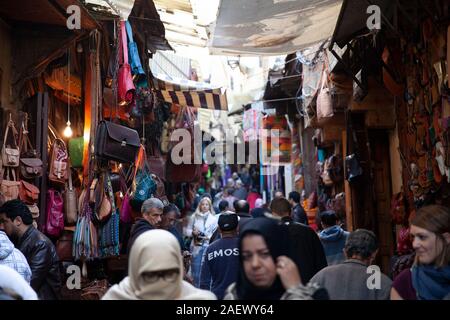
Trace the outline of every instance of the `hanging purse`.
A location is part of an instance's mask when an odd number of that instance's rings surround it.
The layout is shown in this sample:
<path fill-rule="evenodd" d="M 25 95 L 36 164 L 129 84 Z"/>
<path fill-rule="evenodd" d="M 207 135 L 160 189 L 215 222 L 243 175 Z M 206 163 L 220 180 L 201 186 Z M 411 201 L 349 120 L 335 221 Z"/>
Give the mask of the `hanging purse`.
<path fill-rule="evenodd" d="M 104 160 L 110 160 L 125 163 L 131 163 L 135 162 L 137 154 L 139 150 L 140 142 L 139 134 L 136 130 L 110 122 L 102 120 L 98 125 L 97 132 L 95 139 L 95 148 L 96 156 Z"/>
<path fill-rule="evenodd" d="M 20 151 L 16 141 L 17 131 L 12 120 L 10 114 L 10 118 L 5 132 L 3 145 L 2 150 L 2 167 L 19 167 Z M 8 142 L 8 135 L 11 129 L 12 136 L 12 142 Z"/>
<path fill-rule="evenodd" d="M 39 207 L 35 204 L 31 204 L 33 205 L 27 205 L 27 206 L 29 209 L 31 213 L 33 219 L 35 219 L 39 218 L 39 212 L 40 214 Z"/>
<path fill-rule="evenodd" d="M 135 92 L 135 86 L 132 79 L 131 68 L 128 62 L 128 53 L 127 42 L 125 21 L 120 21 L 121 26 L 120 30 L 121 34 L 121 53 L 120 57 L 124 59 L 123 60 L 118 72 L 118 84 L 119 104 L 130 104 L 134 100 Z"/>
<path fill-rule="evenodd" d="M 72 181 L 72 176 L 71 172 L 69 172 L 69 176 L 68 183 L 65 190 L 63 195 L 64 197 L 64 220 L 66 225 L 75 225 L 77 222 L 78 215 L 77 194 L 76 190 L 73 186 Z"/>
<path fill-rule="evenodd" d="M 47 217 L 45 226 L 44 230 L 47 235 L 55 237 L 59 237 L 62 232 L 64 228 L 63 200 L 61 193 L 54 189 L 49 189 L 47 192 Z"/>
<path fill-rule="evenodd" d="M 3 195 L 4 199 L 5 202 L 10 200 L 17 199 L 19 196 L 19 192 L 20 182 L 16 181 L 15 171 L 7 167 L 6 167 L 2 169 L 1 170 L 1 182 L 0 186 L 2 195 Z M 6 180 L 4 177 L 4 172 L 6 168 Z M 12 173 L 12 177 L 10 177 L 10 170 Z"/>
<path fill-rule="evenodd" d="M 21 182 L 20 180 L 19 196 L 20 200 L 27 204 L 36 204 L 38 201 L 40 191 L 37 187 L 32 184 L 22 180 Z"/>
<path fill-rule="evenodd" d="M 20 157 L 20 174 L 22 178 L 27 179 L 34 179 L 42 176 L 43 165 L 42 161 L 39 157 L 37 150 L 32 147 L 31 142 L 28 135 L 27 124 L 28 117 L 25 113 L 25 119 L 22 125 L 19 144 L 21 156 Z"/>
<path fill-rule="evenodd" d="M 60 139 L 56 139 L 53 144 L 51 149 L 51 155 L 49 163 L 49 175 L 48 177 L 50 181 L 56 185 L 60 186 L 64 186 L 67 180 L 68 176 L 68 155 L 65 143 Z"/>
<path fill-rule="evenodd" d="M 321 84 L 317 98 L 316 106 L 317 114 L 317 120 L 319 121 L 325 118 L 329 118 L 334 115 L 333 108 L 333 101 L 329 87 L 328 82 L 328 73 L 325 68 L 322 73 L 322 79 Z"/>
<path fill-rule="evenodd" d="M 106 174 L 106 187 L 108 192 L 108 196 L 111 200 L 111 211 L 112 213 L 109 219 L 105 223 L 100 226 L 99 231 L 99 238 L 100 254 L 102 257 L 115 256 L 119 255 L 119 224 L 120 218 L 118 210 L 117 210 L 112 189 L 111 181 L 110 181 L 108 176 Z"/>

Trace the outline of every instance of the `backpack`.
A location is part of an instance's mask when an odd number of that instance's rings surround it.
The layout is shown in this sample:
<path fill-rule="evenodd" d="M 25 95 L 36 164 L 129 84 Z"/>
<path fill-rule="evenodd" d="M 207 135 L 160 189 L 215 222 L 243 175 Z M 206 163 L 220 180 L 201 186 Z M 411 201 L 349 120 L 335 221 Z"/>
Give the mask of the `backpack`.
<path fill-rule="evenodd" d="M 68 180 L 68 172 L 69 168 L 68 163 L 68 154 L 66 146 L 63 140 L 59 139 L 56 139 L 53 144 L 51 149 L 51 153 L 49 164 L 49 175 L 48 177 L 51 182 L 64 188 L 67 178 Z"/>
<path fill-rule="evenodd" d="M 62 194 L 58 191 L 54 189 L 49 189 L 47 192 L 47 209 L 46 216 L 47 218 L 45 226 L 45 233 L 50 236 L 56 237 L 60 236 L 64 228 L 63 200 Z"/>

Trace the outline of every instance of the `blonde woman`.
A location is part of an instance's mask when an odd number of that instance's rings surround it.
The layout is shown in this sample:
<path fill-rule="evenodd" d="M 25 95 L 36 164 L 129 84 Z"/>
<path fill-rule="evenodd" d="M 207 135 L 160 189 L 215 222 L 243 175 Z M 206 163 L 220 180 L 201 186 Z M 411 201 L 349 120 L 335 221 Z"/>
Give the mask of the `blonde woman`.
<path fill-rule="evenodd" d="M 216 230 L 218 226 L 216 217 L 213 209 L 211 200 L 207 197 L 204 197 L 200 202 L 195 212 L 191 217 L 186 229 L 186 234 L 188 237 L 192 237 L 191 248 L 192 256 L 191 273 L 193 280 L 193 284 L 198 288 L 200 284 L 200 274 L 202 259 L 204 251 L 209 246 L 209 241 Z"/>

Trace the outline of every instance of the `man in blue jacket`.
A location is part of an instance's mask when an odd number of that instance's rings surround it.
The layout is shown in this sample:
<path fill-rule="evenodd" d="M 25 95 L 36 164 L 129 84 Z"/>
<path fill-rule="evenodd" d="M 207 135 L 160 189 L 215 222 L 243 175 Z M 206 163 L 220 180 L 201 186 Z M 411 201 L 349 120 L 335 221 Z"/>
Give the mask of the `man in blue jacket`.
<path fill-rule="evenodd" d="M 319 234 L 320 239 L 324 249 L 328 265 L 332 265 L 337 264 L 344 262 L 345 258 L 343 250 L 345 246 L 345 243 L 348 237 L 349 232 L 343 230 L 337 223 L 337 216 L 335 212 L 330 210 L 320 213 L 321 224 L 323 229 Z"/>
<path fill-rule="evenodd" d="M 222 239 L 217 240 L 209 245 L 204 254 L 201 275 L 200 288 L 212 291 L 216 295 L 218 299 L 223 299 L 225 291 L 229 285 L 237 280 L 239 265 L 239 256 L 238 229 L 239 219 L 236 214 L 229 211 L 221 214 L 218 220 L 218 225 Z"/>

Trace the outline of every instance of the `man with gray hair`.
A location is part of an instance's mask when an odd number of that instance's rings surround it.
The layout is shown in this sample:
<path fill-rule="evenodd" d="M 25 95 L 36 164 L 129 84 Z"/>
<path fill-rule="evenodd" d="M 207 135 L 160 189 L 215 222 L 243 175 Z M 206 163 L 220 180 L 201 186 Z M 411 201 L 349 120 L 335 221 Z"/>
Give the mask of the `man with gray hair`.
<path fill-rule="evenodd" d="M 386 275 L 382 274 L 378 266 L 371 265 L 375 258 L 378 251 L 378 243 L 375 234 L 371 231 L 364 229 L 359 229 L 350 233 L 345 243 L 344 252 L 346 259 L 343 263 L 326 267 L 317 273 L 310 281 L 319 285 L 327 290 L 331 300 L 388 300 L 390 297 L 390 291 L 392 282 Z"/>
<path fill-rule="evenodd" d="M 163 212 L 164 205 L 162 201 L 156 198 L 149 198 L 142 203 L 141 211 L 142 217 L 137 220 L 131 229 L 130 234 L 128 245 L 128 252 L 130 252 L 131 247 L 137 237 L 146 231 L 154 229 L 160 227 L 161 219 Z"/>

